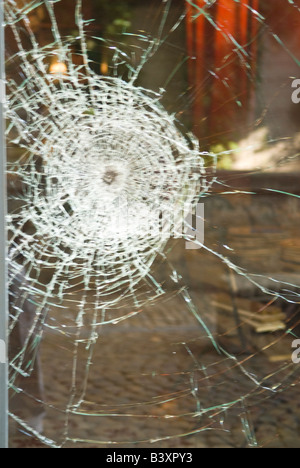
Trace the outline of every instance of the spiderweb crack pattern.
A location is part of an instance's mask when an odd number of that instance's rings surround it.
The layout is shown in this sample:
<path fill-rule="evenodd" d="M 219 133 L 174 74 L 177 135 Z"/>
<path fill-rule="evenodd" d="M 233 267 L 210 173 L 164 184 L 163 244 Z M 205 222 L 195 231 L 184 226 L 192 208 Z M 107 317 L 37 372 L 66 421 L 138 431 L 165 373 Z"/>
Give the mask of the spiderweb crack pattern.
<path fill-rule="evenodd" d="M 12 223 L 16 219 L 20 227 L 30 221 L 34 233 L 29 239 L 26 232 L 18 232 L 18 245 L 11 252 L 11 259 L 20 251 L 25 259 L 29 259 L 34 270 L 57 267 L 61 276 L 56 275 L 56 285 L 60 287 L 60 294 L 64 294 L 78 282 L 78 288 L 83 281 L 85 287 L 98 282 L 97 294 L 103 298 L 102 307 L 108 308 L 110 304 L 109 294 L 118 294 L 117 300 L 111 300 L 112 304 L 133 291 L 135 287 L 149 272 L 155 258 L 162 251 L 172 232 L 176 231 L 183 221 L 183 207 L 192 206 L 201 190 L 199 180 L 204 173 L 204 161 L 201 155 L 177 130 L 173 116 L 169 116 L 159 105 L 158 98 L 117 78 L 100 79 L 96 76 L 90 76 L 88 89 L 79 79 L 77 88 L 63 82 L 55 92 L 48 96 L 43 89 L 35 94 L 29 105 L 32 109 L 27 131 L 29 135 L 35 135 L 33 146 L 29 146 L 26 161 L 20 168 L 19 174 L 25 187 L 24 206 L 19 214 L 12 215 Z M 158 226 L 160 212 L 163 216 L 162 226 Z M 48 111 L 40 115 L 38 110 L 45 107 Z M 48 75 L 49 84 L 56 79 Z"/>
<path fill-rule="evenodd" d="M 9 247 L 9 279 L 11 298 L 9 331 L 12 337 L 21 326 L 21 344 L 10 360 L 10 384 L 12 391 L 35 403 L 40 411 L 53 411 L 61 425 L 56 437 L 48 437 L 38 422 L 23 412 L 11 412 L 12 420 L 47 446 L 60 447 L 68 443 L 99 446 L 126 443 L 112 432 L 111 438 L 101 432 L 96 442 L 76 430 L 77 420 L 88 421 L 87 432 L 92 420 L 111 421 L 119 418 L 155 422 L 166 424 L 175 420 L 184 421 L 181 433 L 175 425 L 166 426 L 165 432 L 153 426 L 142 443 L 158 443 L 213 430 L 226 432 L 226 414 L 236 412 L 249 446 L 257 445 L 248 410 L 256 401 L 261 402 L 295 384 L 298 377 L 293 365 L 287 364 L 266 374 L 260 360 L 263 353 L 254 351 L 250 357 L 238 357 L 219 343 L 219 337 L 206 325 L 210 310 L 201 291 L 194 296 L 185 285 L 186 281 L 169 262 L 167 244 L 171 235 L 180 236 L 190 227 L 184 216 L 212 186 L 206 168 L 207 159 L 214 156 L 199 150 L 199 141 L 192 135 L 183 133 L 176 117 L 165 110 L 161 103 L 162 95 L 137 86 L 137 79 L 146 62 L 164 42 L 163 33 L 171 2 L 163 2 L 163 14 L 158 37 L 143 44 L 140 63 L 133 69 L 130 55 L 115 46 L 111 77 L 99 77 L 90 68 L 80 0 L 75 1 L 75 14 L 79 35 L 75 40 L 80 43 L 80 64 L 74 65 L 72 44 L 61 37 L 55 14 L 55 1 L 21 1 L 8 0 L 5 5 L 6 24 L 14 38 L 18 51 L 8 58 L 7 67 L 17 66 L 18 76 L 8 78 L 8 136 L 10 144 L 22 149 L 20 157 L 8 166 L 8 176 L 12 177 L 18 189 L 12 198 L 15 204 L 8 217 Z M 187 315 L 194 320 L 187 344 L 179 337 L 175 346 L 168 335 L 154 336 L 155 353 L 147 341 L 141 343 L 131 329 L 140 315 L 153 316 L 151 305 L 155 298 L 158 314 L 165 314 L 165 288 L 153 266 L 160 259 L 173 286 L 176 306 L 180 311 L 183 330 Z M 203 251 L 263 293 L 293 303 L 299 302 L 299 286 L 282 281 L 280 292 L 276 286 L 280 281 L 271 277 L 265 286 L 263 275 L 253 275 L 217 250 L 214 245 L 201 245 Z M 44 338 L 44 348 L 57 356 L 60 365 L 48 369 L 49 376 L 47 390 L 52 396 L 52 382 L 58 379 L 62 401 L 47 400 L 42 391 L 26 390 L 24 380 L 30 380 L 40 366 L 39 346 Z M 32 29 L 30 15 L 42 6 L 50 19 L 53 41 L 41 47 Z M 118 395 L 118 377 L 124 372 L 142 395 L 135 402 L 129 389 L 126 397 Z M 190 361 L 188 370 L 179 363 L 170 365 L 169 353 L 172 346 L 174 356 L 184 350 Z M 54 59 L 66 65 L 66 74 L 49 74 L 49 64 Z M 110 327 L 115 324 L 128 336 L 120 349 Z M 197 344 L 202 340 L 214 349 L 213 357 L 198 353 Z M 151 366 L 156 354 L 165 354 L 165 366 L 155 372 Z M 154 378 L 164 386 L 167 378 L 170 386 L 153 397 Z M 108 380 L 104 384 L 96 372 L 90 372 L 95 361 Z M 130 347 L 135 341 L 141 345 L 141 365 L 134 358 L 138 352 Z M 128 81 L 119 76 L 118 66 L 128 65 Z M 262 350 L 275 347 L 280 339 L 275 337 Z M 186 16 L 182 16 L 171 29 L 173 33 Z M 234 398 L 224 394 L 228 382 Z M 103 403 L 101 393 L 104 387 L 108 402 Z M 114 345 L 118 350 L 118 361 L 112 351 Z M 149 350 L 149 357 L 143 354 L 143 348 Z M 201 303 L 201 313 L 195 303 Z M 199 340 L 199 325 L 203 333 Z M 124 376 L 124 394 L 127 381 Z"/>

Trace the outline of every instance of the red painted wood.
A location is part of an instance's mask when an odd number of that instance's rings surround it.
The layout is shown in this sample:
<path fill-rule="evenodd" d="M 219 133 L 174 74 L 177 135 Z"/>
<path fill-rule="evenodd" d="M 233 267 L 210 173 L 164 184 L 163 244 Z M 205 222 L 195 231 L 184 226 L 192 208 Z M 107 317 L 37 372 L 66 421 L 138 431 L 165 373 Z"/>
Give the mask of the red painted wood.
<path fill-rule="evenodd" d="M 196 0 L 192 3 L 186 0 L 187 16 L 187 45 L 189 57 L 189 80 L 193 103 L 193 129 L 196 135 L 206 144 L 221 140 L 230 141 L 235 134 L 239 134 L 247 127 L 256 78 L 257 54 L 257 38 L 259 30 L 259 23 L 257 15 L 259 0 L 241 0 L 237 2 L 230 0 L 219 0 L 209 6 L 205 0 Z"/>

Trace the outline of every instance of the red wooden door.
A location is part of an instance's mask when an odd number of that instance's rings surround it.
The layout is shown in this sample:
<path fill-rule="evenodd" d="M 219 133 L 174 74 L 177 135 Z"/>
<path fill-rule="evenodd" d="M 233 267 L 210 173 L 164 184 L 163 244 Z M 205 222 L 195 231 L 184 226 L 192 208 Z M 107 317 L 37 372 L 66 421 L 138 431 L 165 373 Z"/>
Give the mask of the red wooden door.
<path fill-rule="evenodd" d="M 256 76 L 257 56 L 257 40 L 259 28 L 259 0 L 217 0 L 213 2 L 208 2 L 204 0 L 186 0 L 187 16 L 187 44 L 189 57 L 189 79 L 193 102 L 193 125 L 195 134 L 202 140 L 204 146 L 208 146 L 220 140 L 224 142 L 232 140 L 243 132 L 248 122 Z"/>

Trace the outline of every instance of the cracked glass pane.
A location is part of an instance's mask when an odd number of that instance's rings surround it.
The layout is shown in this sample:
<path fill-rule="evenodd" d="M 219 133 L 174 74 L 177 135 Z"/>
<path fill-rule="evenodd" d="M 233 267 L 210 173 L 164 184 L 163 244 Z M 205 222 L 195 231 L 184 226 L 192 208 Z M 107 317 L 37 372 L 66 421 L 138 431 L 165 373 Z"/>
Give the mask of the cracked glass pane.
<path fill-rule="evenodd" d="M 10 446 L 67 448 L 114 447 L 186 448 L 217 447 L 299 447 L 299 409 L 297 400 L 300 371 L 300 334 L 299 151 L 300 57 L 299 52 L 300 8 L 293 0 L 153 0 L 143 3 L 137 0 L 55 0 L 5 0 L 8 180 L 9 210 L 7 219 L 10 310 L 9 330 Z"/>

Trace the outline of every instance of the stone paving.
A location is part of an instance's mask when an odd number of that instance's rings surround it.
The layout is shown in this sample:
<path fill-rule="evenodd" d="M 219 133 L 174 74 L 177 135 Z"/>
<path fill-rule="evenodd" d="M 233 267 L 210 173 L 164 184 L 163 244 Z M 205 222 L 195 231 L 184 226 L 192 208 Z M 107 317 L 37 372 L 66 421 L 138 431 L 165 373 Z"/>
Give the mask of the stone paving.
<path fill-rule="evenodd" d="M 291 346 L 293 337 L 285 332 L 292 327 L 298 335 L 299 306 L 289 305 L 280 299 L 268 304 L 272 299 L 245 279 L 236 277 L 219 259 L 203 249 L 198 251 L 186 251 L 181 241 L 172 252 L 172 263 L 183 277 L 199 315 L 195 317 L 182 297 L 175 294 L 177 289 L 167 278 L 167 267 L 160 266 L 156 275 L 162 282 L 165 278 L 166 298 L 146 307 L 137 315 L 117 324 L 98 328 L 99 337 L 94 347 L 89 374 L 86 369 L 91 350 L 86 347 L 89 330 L 75 346 L 75 335 L 45 331 L 41 352 L 45 391 L 45 401 L 38 427 L 44 436 L 65 447 L 83 448 L 102 447 L 198 448 L 205 447 L 300 447 L 300 413 L 299 388 L 300 368 L 291 361 Z M 288 200 L 284 197 L 242 197 L 208 198 L 206 210 L 206 245 L 240 264 L 250 272 L 266 275 L 261 280 L 266 287 L 274 287 L 269 275 L 297 284 L 299 271 L 298 227 L 298 199 Z M 42 442 L 18 429 L 12 421 L 10 447 L 48 447 Z M 32 399 L 23 395 L 18 397 L 22 403 L 16 413 L 25 420 L 30 418 L 30 413 L 41 411 L 40 405 L 32 403 Z M 73 312 L 71 307 L 64 312 L 54 309 L 51 313 L 52 320 L 59 321 L 71 319 Z M 278 328 L 271 332 L 259 333 L 259 327 L 272 325 L 273 316 Z M 69 414 L 66 410 L 78 400 L 77 414 Z M 211 330 L 213 340 L 209 339 L 201 321 Z M 218 354 L 216 346 L 222 347 L 223 353 Z M 76 373 L 74 373 L 74 356 L 76 356 Z M 224 245 L 235 249 L 229 251 Z"/>

